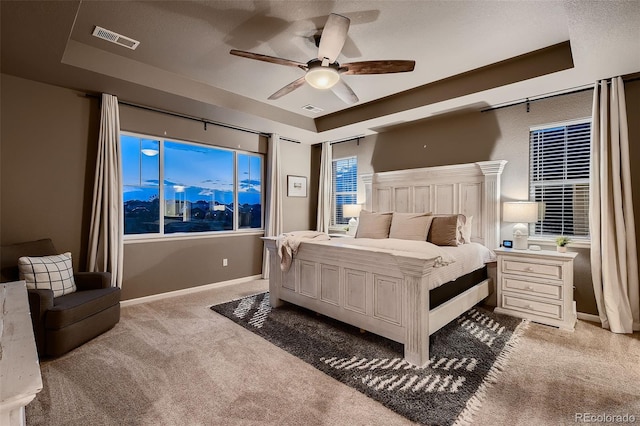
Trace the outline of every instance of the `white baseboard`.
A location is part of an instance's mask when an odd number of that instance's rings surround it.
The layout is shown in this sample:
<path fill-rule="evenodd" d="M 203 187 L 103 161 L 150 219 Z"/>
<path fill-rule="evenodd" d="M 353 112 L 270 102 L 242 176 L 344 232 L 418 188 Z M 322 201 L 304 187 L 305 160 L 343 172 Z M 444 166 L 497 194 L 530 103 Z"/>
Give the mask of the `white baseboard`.
<path fill-rule="evenodd" d="M 578 312 L 577 314 L 577 318 L 581 320 L 592 322 L 596 323 L 601 324 L 601 320 L 600 320 L 599 316 L 591 314 L 584 313 Z"/>
<path fill-rule="evenodd" d="M 235 284 L 262 279 L 262 274 L 252 276 L 214 283 L 173 291 L 126 300 L 120 302 L 121 307 L 130 306 L 168 298 L 194 293 Z"/>

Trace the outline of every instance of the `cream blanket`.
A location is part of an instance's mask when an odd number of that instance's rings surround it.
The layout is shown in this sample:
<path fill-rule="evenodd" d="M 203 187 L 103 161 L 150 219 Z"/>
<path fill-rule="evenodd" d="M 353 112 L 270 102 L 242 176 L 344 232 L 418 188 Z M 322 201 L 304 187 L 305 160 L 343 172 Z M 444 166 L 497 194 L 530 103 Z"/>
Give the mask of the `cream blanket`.
<path fill-rule="evenodd" d="M 291 265 L 293 256 L 297 253 L 300 244 L 304 241 L 320 241 L 329 240 L 330 238 L 326 233 L 314 231 L 293 231 L 295 232 L 284 233 L 279 235 L 276 240 L 277 251 L 280 258 L 280 267 L 282 271 L 288 271 Z"/>

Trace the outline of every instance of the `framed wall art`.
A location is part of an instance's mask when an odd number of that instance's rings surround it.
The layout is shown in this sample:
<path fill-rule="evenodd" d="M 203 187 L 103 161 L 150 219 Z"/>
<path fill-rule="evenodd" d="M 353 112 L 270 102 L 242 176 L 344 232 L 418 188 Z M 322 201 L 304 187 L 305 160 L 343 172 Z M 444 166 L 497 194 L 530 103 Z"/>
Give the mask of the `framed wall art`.
<path fill-rule="evenodd" d="M 307 178 L 303 176 L 287 175 L 287 197 L 307 197 Z"/>

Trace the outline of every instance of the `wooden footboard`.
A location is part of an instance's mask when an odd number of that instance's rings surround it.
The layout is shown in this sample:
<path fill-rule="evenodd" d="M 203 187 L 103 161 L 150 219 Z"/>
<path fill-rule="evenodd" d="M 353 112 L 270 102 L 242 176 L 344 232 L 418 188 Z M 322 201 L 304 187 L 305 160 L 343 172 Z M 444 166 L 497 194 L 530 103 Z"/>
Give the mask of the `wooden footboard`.
<path fill-rule="evenodd" d="M 430 319 L 429 304 L 429 279 L 434 266 L 434 260 L 344 247 L 310 243 L 302 243 L 289 270 L 282 272 L 274 238 L 264 238 L 270 257 L 270 277 L 269 284 L 271 305 L 276 307 L 287 301 L 404 344 L 404 358 L 413 365 L 424 366 L 429 358 L 429 335 L 488 295 L 488 290 L 467 292 L 466 303 L 445 304 L 437 309 L 442 314 Z M 466 306 L 472 299 L 476 300 L 472 305 Z"/>

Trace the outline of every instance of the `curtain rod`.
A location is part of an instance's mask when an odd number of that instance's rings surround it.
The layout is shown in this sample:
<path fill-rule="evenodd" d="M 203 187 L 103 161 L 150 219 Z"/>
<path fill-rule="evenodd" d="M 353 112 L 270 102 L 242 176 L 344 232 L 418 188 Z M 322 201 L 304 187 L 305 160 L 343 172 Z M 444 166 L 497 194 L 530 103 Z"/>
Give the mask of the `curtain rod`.
<path fill-rule="evenodd" d="M 364 135 L 357 135 L 359 136 L 355 136 L 344 139 L 333 141 L 330 142 L 330 146 L 331 145 L 339 144 L 356 140 L 359 146 L 359 143 L 360 139 L 364 138 Z"/>
<path fill-rule="evenodd" d="M 280 140 L 282 140 L 288 142 L 299 144 L 301 144 L 301 142 L 300 141 L 288 138 L 287 138 L 280 136 Z"/>
<path fill-rule="evenodd" d="M 168 111 L 153 107 L 138 104 L 118 99 L 118 103 L 124 105 L 149 111 L 156 112 L 180 118 L 188 119 L 193 121 L 197 121 L 203 123 L 205 132 L 207 129 L 207 125 L 209 124 L 217 126 L 245 132 L 267 137 L 271 137 L 272 134 L 255 130 L 209 120 L 202 118 L 175 112 Z M 293 139 L 287 138 L 281 136 L 280 139 L 289 142 L 301 144 L 301 142 Z M 85 93 L 85 97 L 101 99 L 101 96 L 87 93 Z"/>
<path fill-rule="evenodd" d="M 557 92 L 552 92 L 535 97 L 531 98 L 527 98 L 523 100 L 519 100 L 505 103 L 506 104 L 486 108 L 481 110 L 480 112 L 486 112 L 500 109 L 504 108 L 523 104 L 527 104 L 527 113 L 528 111 L 528 105 L 533 102 L 552 98 L 566 95 L 578 93 L 594 89 L 595 83 L 593 84 L 580 86 L 569 89 L 565 91 Z M 640 80 L 640 77 L 626 78 L 626 80 L 623 75 L 623 81 L 627 83 L 635 81 Z"/>
<path fill-rule="evenodd" d="M 480 112 L 486 112 L 500 109 L 523 104 L 527 104 L 527 113 L 528 111 L 528 105 L 533 102 L 557 97 L 572 94 L 578 93 L 590 90 L 593 90 L 593 85 L 589 85 L 588 87 L 582 86 L 573 88 L 568 90 L 561 93 L 550 93 L 542 95 L 538 97 L 532 98 L 528 98 L 521 100 L 513 101 L 500 105 L 486 108 L 481 110 Z"/>

